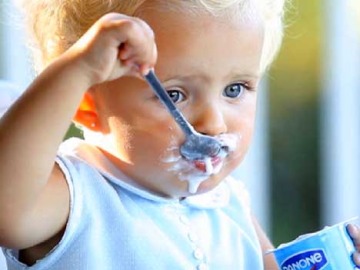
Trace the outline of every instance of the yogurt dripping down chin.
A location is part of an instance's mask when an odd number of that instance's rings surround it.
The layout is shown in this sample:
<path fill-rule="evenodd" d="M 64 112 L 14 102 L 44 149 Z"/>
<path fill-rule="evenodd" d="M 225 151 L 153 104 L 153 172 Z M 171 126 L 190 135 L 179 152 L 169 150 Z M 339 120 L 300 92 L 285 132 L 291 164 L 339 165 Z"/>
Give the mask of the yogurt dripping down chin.
<path fill-rule="evenodd" d="M 192 174 L 184 175 L 180 175 L 179 179 L 183 181 L 187 181 L 188 183 L 188 191 L 193 194 L 197 192 L 199 187 L 201 183 L 208 179 L 211 175 L 217 174 L 221 169 L 223 164 L 223 159 L 221 159 L 219 163 L 214 165 L 212 160 L 211 158 L 207 158 L 203 161 L 204 165 L 204 168 L 199 169 L 195 164 L 196 170 L 198 172 L 196 172 Z"/>
<path fill-rule="evenodd" d="M 165 158 L 161 160 L 166 163 L 171 163 L 172 165 L 168 170 L 168 171 L 177 173 L 180 180 L 188 182 L 188 190 L 191 194 L 195 194 L 198 190 L 199 186 L 212 175 L 219 173 L 224 164 L 224 160 L 229 154 L 235 150 L 239 140 L 241 139 L 241 135 L 237 134 L 223 134 L 215 138 L 220 141 L 222 145 L 228 149 L 227 151 L 221 151 L 219 155 L 215 157 L 209 157 L 202 160 L 189 161 L 182 158 L 179 153 L 179 147 L 175 146 L 169 148 Z"/>

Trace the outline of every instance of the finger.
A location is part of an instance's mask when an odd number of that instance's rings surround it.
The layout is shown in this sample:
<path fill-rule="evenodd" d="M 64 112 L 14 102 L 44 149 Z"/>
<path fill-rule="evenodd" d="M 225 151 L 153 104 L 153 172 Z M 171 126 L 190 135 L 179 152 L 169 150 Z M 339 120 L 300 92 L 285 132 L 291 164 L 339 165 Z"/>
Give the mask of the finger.
<path fill-rule="evenodd" d="M 157 57 L 157 48 L 154 40 L 147 41 L 149 42 L 144 41 L 141 46 L 135 46 L 129 43 L 123 43 L 119 48 L 118 58 L 119 58 L 123 65 L 131 66 L 131 67 L 135 66 L 135 70 L 136 70 L 142 75 L 146 75 L 150 69 L 154 67 Z M 147 43 L 147 46 L 143 45 Z"/>
<path fill-rule="evenodd" d="M 122 43 L 119 48 L 119 52 L 118 57 L 120 60 L 126 60 L 130 58 L 133 54 L 132 50 L 131 52 L 131 47 L 126 43 Z"/>
<path fill-rule="evenodd" d="M 153 32 L 151 28 L 143 21 L 139 19 L 134 19 L 134 23 L 131 27 L 135 30 L 131 32 L 128 39 L 127 39 L 125 47 L 129 52 L 123 52 L 129 58 L 133 58 L 139 66 L 148 66 L 152 67 L 155 63 L 157 58 L 157 49 L 155 43 L 155 37 Z M 120 55 L 123 57 L 125 55 Z"/>
<path fill-rule="evenodd" d="M 157 48 L 155 43 L 153 43 L 153 47 L 150 53 L 151 53 L 149 57 L 150 60 L 149 63 L 143 64 L 140 65 L 140 74 L 144 76 L 148 74 L 151 69 L 155 69 L 154 68 L 156 62 L 157 56 Z"/>
<path fill-rule="evenodd" d="M 354 224 L 348 224 L 347 227 L 347 231 L 352 239 L 357 250 L 360 252 L 360 231 L 359 227 Z"/>
<path fill-rule="evenodd" d="M 352 257 L 354 263 L 359 267 L 360 267 L 360 254 L 359 252 L 355 252 Z"/>
<path fill-rule="evenodd" d="M 117 62 L 116 62 L 114 67 L 111 73 L 107 79 L 108 80 L 114 80 L 127 74 L 133 74 L 132 68 L 130 64 L 126 65 L 125 65 L 119 61 Z"/>
<path fill-rule="evenodd" d="M 148 74 L 151 68 L 149 65 L 145 64 L 139 66 L 139 70 L 140 74 L 144 76 Z"/>
<path fill-rule="evenodd" d="M 133 73 L 139 73 L 140 71 L 140 66 L 136 63 L 134 59 L 130 58 L 130 59 L 123 60 L 122 63 L 125 66 L 129 68 L 129 72 L 131 73 L 135 72 Z"/>

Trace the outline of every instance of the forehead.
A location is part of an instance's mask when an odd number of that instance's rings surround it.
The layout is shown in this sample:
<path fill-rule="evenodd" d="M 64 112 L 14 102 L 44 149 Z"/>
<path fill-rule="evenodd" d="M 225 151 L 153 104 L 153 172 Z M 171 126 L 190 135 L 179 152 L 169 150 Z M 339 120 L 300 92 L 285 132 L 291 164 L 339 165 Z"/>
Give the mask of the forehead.
<path fill-rule="evenodd" d="M 161 72 L 162 66 L 166 67 L 167 71 L 185 71 L 181 69 L 189 69 L 188 73 L 207 70 L 210 75 L 220 71 L 225 72 L 231 69 L 239 70 L 243 73 L 260 73 L 259 69 L 263 43 L 263 25 L 256 13 L 252 12 L 242 18 L 225 14 L 222 16 L 215 16 L 206 12 L 202 12 L 195 14 L 189 14 L 182 10 L 168 10 L 152 8 L 144 10 L 141 17 L 151 26 L 154 31 L 159 53 L 158 65 Z"/>

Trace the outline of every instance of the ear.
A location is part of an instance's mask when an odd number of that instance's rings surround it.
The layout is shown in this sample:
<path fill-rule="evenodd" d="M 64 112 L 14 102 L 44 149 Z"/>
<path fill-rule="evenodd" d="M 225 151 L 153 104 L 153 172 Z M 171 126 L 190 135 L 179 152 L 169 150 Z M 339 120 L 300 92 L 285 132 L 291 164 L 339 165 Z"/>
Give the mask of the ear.
<path fill-rule="evenodd" d="M 74 121 L 78 124 L 85 127 L 90 130 L 97 131 L 98 131 L 100 127 L 100 123 L 94 99 L 92 95 L 88 92 L 86 92 L 81 102 L 79 107 L 76 112 L 74 117 Z"/>

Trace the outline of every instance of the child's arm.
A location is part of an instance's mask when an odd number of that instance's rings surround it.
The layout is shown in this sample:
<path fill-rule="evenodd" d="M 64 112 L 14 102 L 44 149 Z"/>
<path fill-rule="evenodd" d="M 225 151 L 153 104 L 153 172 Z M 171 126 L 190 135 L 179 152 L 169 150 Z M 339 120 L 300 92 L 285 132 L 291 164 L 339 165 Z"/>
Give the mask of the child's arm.
<path fill-rule="evenodd" d="M 263 256 L 264 268 L 266 270 L 277 270 L 278 268 L 274 255 L 272 253 L 268 254 L 266 254 L 266 252 L 273 249 L 274 248 L 272 244 L 268 238 L 263 230 L 255 217 L 252 218 L 252 219 L 261 247 Z"/>
<path fill-rule="evenodd" d="M 61 56 L 55 60 L 42 72 L 13 106 L 9 110 L 0 121 L 0 245 L 20 249 L 30 247 L 49 239 L 64 228 L 69 212 L 69 194 L 64 177 L 60 170 L 54 163 L 57 150 L 84 94 L 90 87 L 101 82 L 117 78 L 129 72 L 129 66 L 136 66 L 141 73 L 145 73 L 147 69 L 152 67 L 156 60 L 156 49 L 152 31 L 146 24 L 138 19 L 132 18 L 118 14 L 108 14 L 95 23 L 83 37 Z"/>

